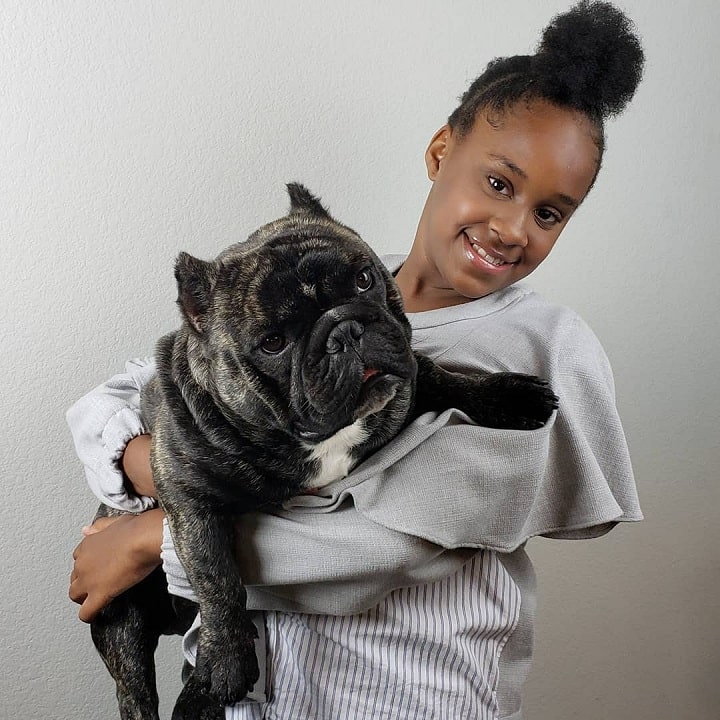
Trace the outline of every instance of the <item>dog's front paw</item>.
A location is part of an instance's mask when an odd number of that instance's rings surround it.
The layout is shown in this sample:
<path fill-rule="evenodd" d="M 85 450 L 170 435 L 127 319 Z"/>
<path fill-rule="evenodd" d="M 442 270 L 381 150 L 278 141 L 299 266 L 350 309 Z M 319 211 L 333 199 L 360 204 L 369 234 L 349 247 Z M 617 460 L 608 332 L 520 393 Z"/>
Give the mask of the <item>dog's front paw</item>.
<path fill-rule="evenodd" d="M 226 657 L 218 662 L 214 662 L 210 672 L 210 696 L 225 704 L 231 704 L 244 698 L 253 688 L 259 677 L 259 669 L 255 651 L 254 642 L 250 641 L 250 643 L 238 648 L 233 657 Z"/>
<path fill-rule="evenodd" d="M 211 699 L 226 705 L 242 700 L 252 689 L 259 677 L 259 670 L 254 641 L 257 637 L 257 630 L 249 617 L 234 622 L 230 632 L 213 633 L 201 631 L 198 652 L 198 661 L 195 673 L 202 686 L 207 686 Z"/>
<path fill-rule="evenodd" d="M 493 400 L 486 399 L 480 420 L 481 424 L 496 428 L 528 430 L 540 428 L 547 422 L 558 405 L 558 399 L 546 381 L 534 376 L 516 373 L 504 372 L 494 374 L 485 380 L 488 384 L 485 391 Z"/>

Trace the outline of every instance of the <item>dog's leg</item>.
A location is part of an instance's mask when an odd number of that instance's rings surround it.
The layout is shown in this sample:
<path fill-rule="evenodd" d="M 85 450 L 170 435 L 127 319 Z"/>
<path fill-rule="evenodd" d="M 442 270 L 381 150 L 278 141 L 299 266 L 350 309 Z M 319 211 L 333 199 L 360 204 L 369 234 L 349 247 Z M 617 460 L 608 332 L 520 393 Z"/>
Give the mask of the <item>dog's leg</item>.
<path fill-rule="evenodd" d="M 126 592 L 112 601 L 91 624 L 92 639 L 109 672 L 115 681 L 121 720 L 156 720 L 158 716 L 158 697 L 156 688 L 154 655 L 160 634 L 158 629 L 152 626 L 144 607 Z"/>
<path fill-rule="evenodd" d="M 558 400 L 546 382 L 534 376 L 508 372 L 474 372 L 468 375 L 444 370 L 427 357 L 416 354 L 418 369 L 414 416 L 433 410 L 442 411 L 451 408 L 456 408 L 466 413 L 474 422 L 486 427 L 527 430 L 542 427 L 558 406 Z"/>
<path fill-rule="evenodd" d="M 176 549 L 200 604 L 202 623 L 199 631 L 196 665 L 183 692 L 177 701 L 173 716 L 175 720 L 196 720 L 199 707 L 210 708 L 239 701 L 250 691 L 259 677 L 254 641 L 258 633 L 246 609 L 246 593 L 241 581 L 233 552 L 235 535 L 233 517 L 215 514 L 207 506 L 197 507 L 192 498 L 184 494 L 181 499 L 177 494 L 172 505 L 164 504 Z"/>
<path fill-rule="evenodd" d="M 91 624 L 91 636 L 97 649 L 116 684 L 118 703 L 122 720 L 158 720 L 158 697 L 156 687 L 154 655 L 161 634 L 182 633 L 188 628 L 195 614 L 190 607 L 183 606 L 180 613 L 176 613 L 168 592 L 164 574 L 159 567 L 150 576 L 111 602 Z"/>

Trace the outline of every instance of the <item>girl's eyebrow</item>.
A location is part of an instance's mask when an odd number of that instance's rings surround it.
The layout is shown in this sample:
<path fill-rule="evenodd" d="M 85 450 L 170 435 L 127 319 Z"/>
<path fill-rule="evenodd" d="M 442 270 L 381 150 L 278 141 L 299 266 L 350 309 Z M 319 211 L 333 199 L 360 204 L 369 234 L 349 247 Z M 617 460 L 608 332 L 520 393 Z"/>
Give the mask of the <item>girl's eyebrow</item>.
<path fill-rule="evenodd" d="M 489 154 L 488 157 L 500 163 L 513 173 L 522 178 L 527 180 L 528 176 L 526 172 L 506 156 L 494 154 Z M 558 193 L 556 197 L 560 201 L 567 206 L 574 210 L 579 206 L 579 202 L 572 197 L 563 193 Z"/>
<path fill-rule="evenodd" d="M 511 160 L 505 156 L 493 154 L 489 154 L 490 158 L 499 162 L 512 172 L 524 179 L 527 179 L 527 173 L 519 167 Z"/>
<path fill-rule="evenodd" d="M 579 208 L 579 202 L 570 196 L 565 194 L 561 193 L 557 195 L 558 199 L 573 210 Z"/>

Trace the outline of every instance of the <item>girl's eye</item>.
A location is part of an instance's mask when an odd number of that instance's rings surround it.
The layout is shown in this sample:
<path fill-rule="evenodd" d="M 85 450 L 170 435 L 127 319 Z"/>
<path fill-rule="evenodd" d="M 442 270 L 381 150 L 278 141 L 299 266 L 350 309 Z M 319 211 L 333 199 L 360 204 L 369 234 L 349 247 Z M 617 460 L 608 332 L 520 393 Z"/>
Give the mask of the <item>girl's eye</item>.
<path fill-rule="evenodd" d="M 499 193 L 506 194 L 509 190 L 507 183 L 503 180 L 499 178 L 492 176 L 488 176 L 488 182 L 492 189 Z"/>
<path fill-rule="evenodd" d="M 555 211 L 545 208 L 540 208 L 535 211 L 536 217 L 541 224 L 547 227 L 556 225 L 562 221 L 562 216 Z"/>
<path fill-rule="evenodd" d="M 265 353 L 273 355 L 281 352 L 285 348 L 287 343 L 285 338 L 281 335 L 276 334 L 272 334 L 263 339 L 260 346 Z"/>
<path fill-rule="evenodd" d="M 365 268 L 359 272 L 356 276 L 356 283 L 357 289 L 361 292 L 366 292 L 373 286 L 374 282 L 373 276 L 369 268 Z"/>

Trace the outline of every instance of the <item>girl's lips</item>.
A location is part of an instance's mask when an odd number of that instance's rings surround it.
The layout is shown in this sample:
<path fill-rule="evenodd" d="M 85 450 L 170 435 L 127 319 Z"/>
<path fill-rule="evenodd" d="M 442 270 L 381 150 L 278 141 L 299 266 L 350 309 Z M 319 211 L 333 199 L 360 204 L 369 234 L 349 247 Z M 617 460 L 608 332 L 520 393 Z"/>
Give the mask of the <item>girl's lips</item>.
<path fill-rule="evenodd" d="M 466 257 L 477 267 L 487 272 L 496 273 L 501 273 L 512 267 L 514 263 L 508 262 L 502 258 L 487 252 L 475 239 L 470 237 L 464 233 L 464 249 Z"/>

